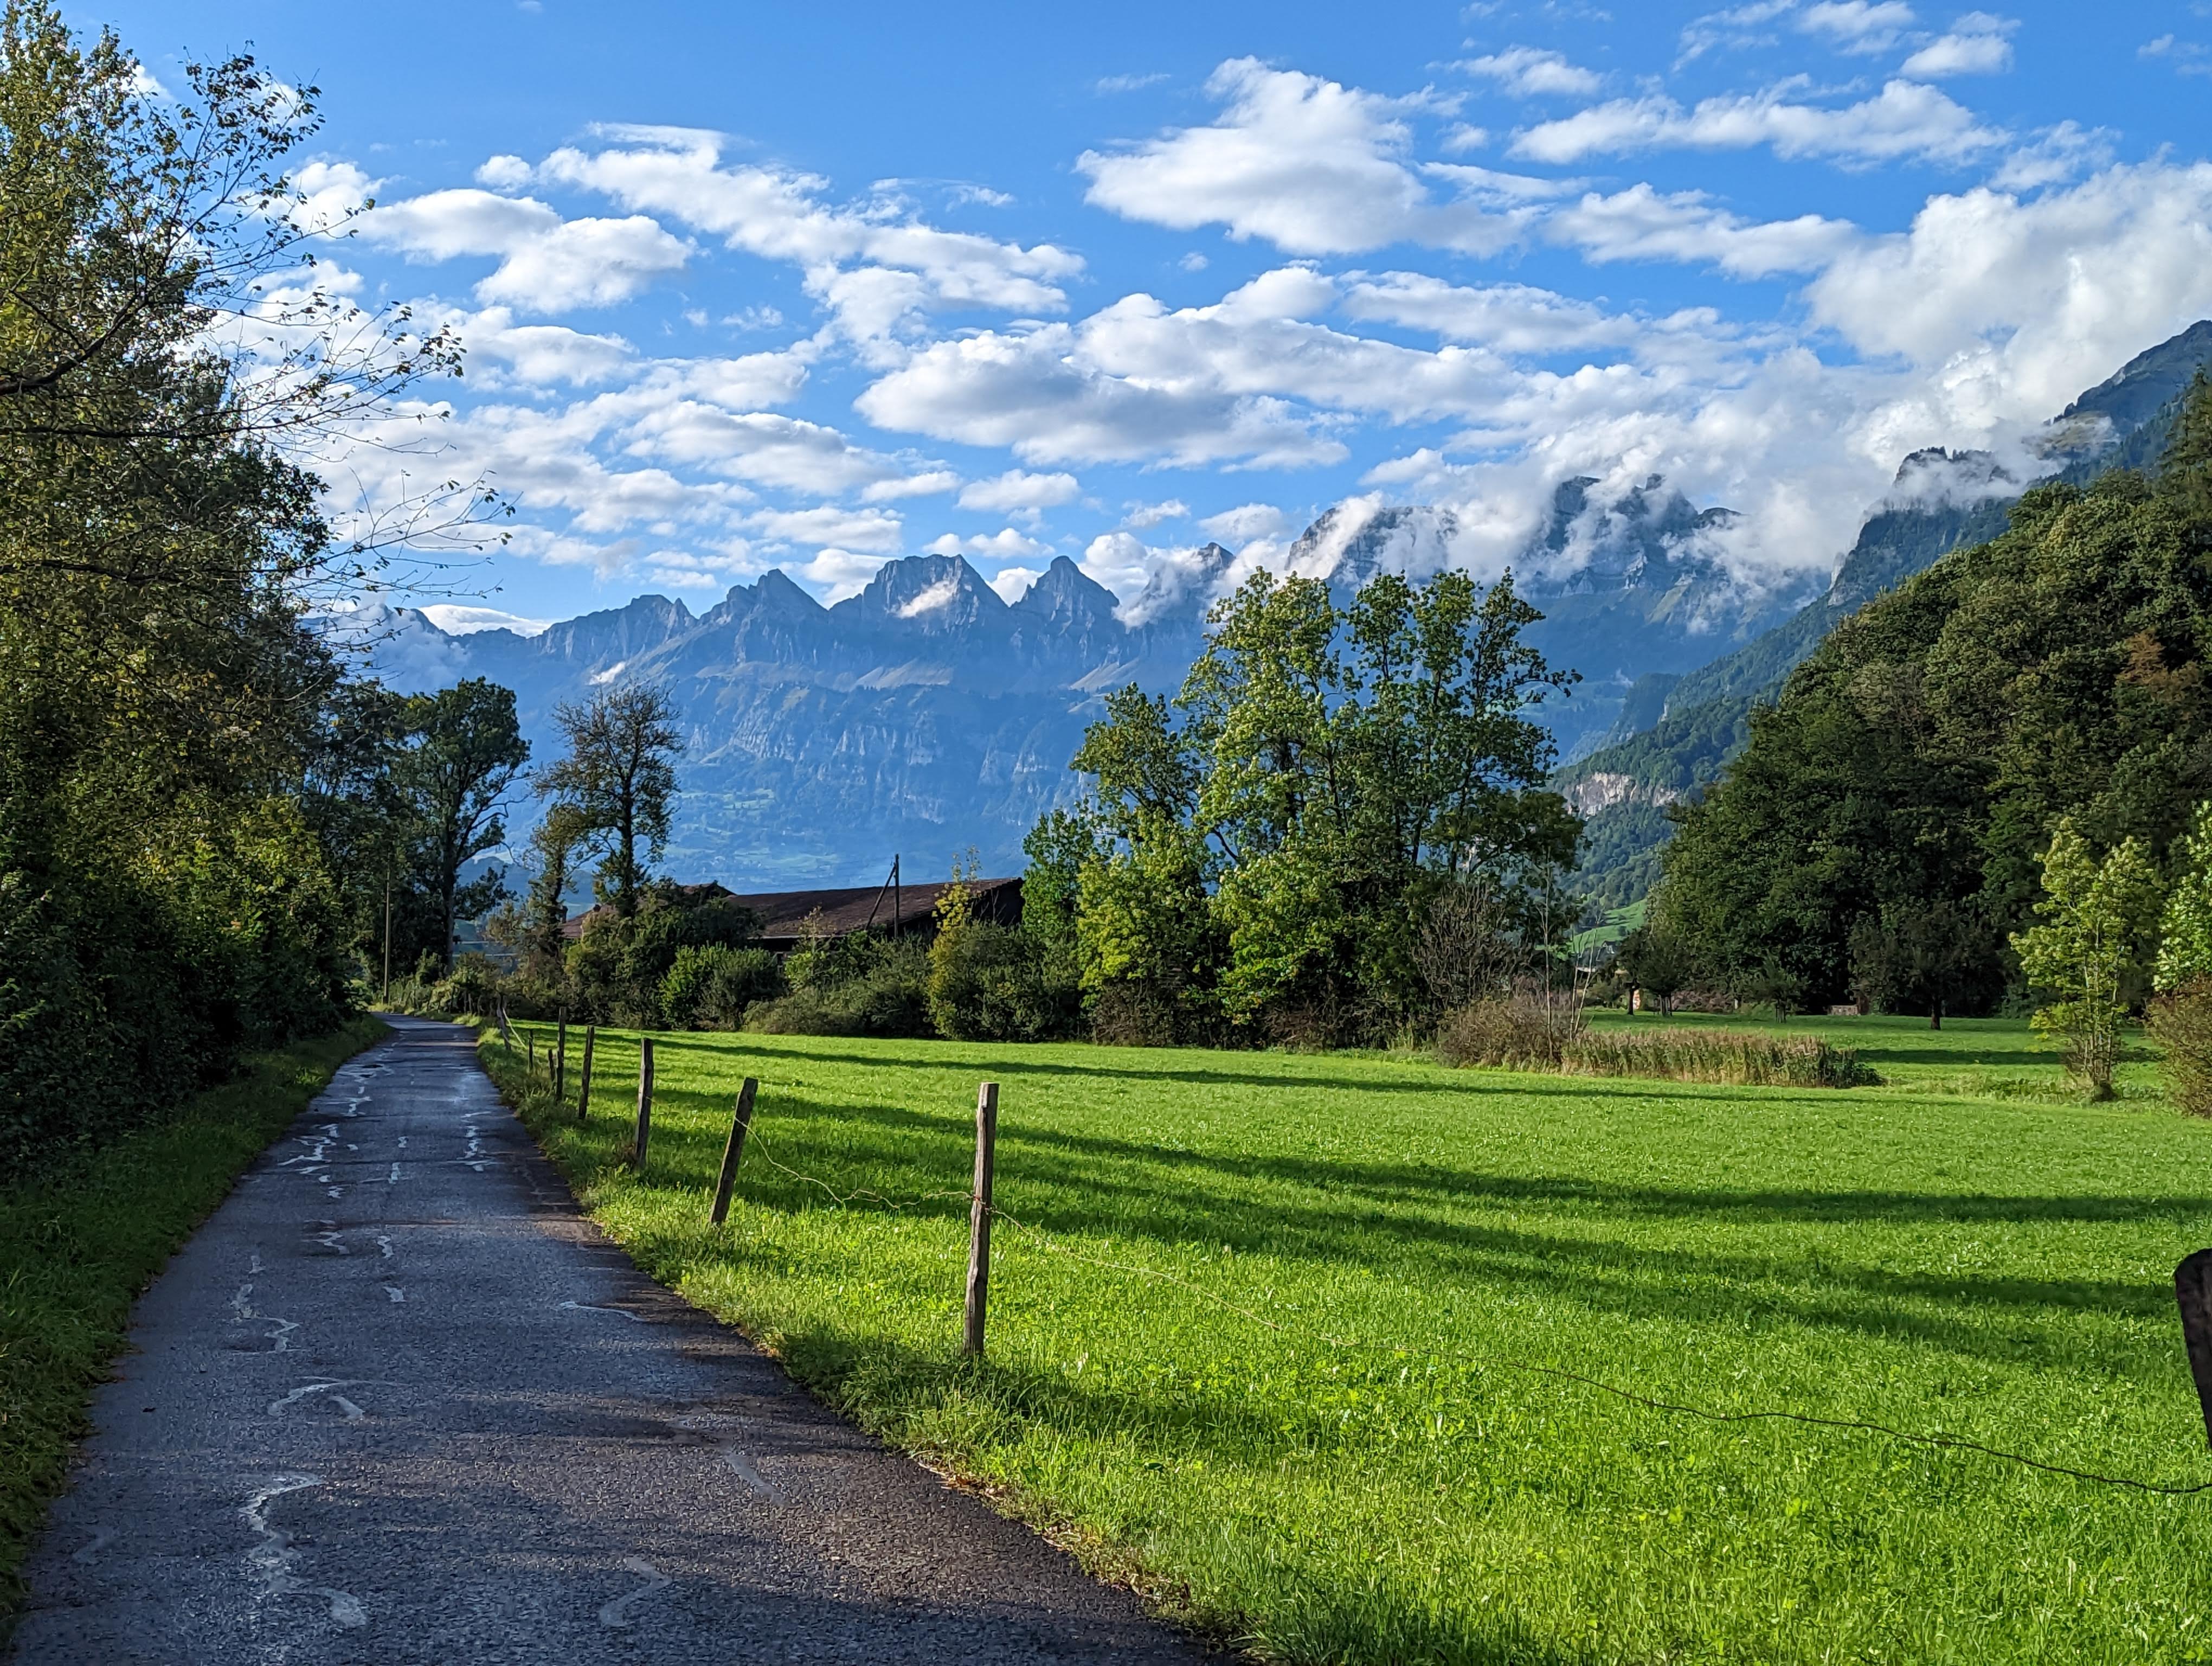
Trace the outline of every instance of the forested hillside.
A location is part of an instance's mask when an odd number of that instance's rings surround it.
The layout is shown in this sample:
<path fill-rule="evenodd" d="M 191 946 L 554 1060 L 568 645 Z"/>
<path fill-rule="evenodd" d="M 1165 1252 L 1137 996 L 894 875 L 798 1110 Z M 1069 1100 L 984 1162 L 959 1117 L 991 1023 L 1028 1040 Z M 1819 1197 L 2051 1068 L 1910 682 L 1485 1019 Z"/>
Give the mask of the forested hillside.
<path fill-rule="evenodd" d="M 1929 992 L 1898 983 L 1946 982 L 1950 1006 L 1984 1010 L 2021 982 L 2010 940 L 2033 923 L 2045 853 L 2062 818 L 2093 853 L 2134 842 L 2162 866 L 2212 781 L 2212 385 L 2200 374 L 2179 406 L 2156 475 L 2114 469 L 2083 485 L 2057 482 L 2033 488 L 2013 508 L 2008 528 L 1990 542 L 1956 550 L 1841 623 L 1786 683 L 1776 704 L 1752 714 L 1748 742 L 1717 784 L 1686 812 L 1666 854 L 1654 928 L 1680 942 L 1708 979 L 1742 988 L 1761 981 L 1803 1001 L 1927 1000 Z"/>
<path fill-rule="evenodd" d="M 1658 875 L 1658 852 L 1670 834 L 1667 807 L 1698 796 L 1746 740 L 1751 712 L 1777 697 L 1787 675 L 1851 611 L 1929 566 L 1948 550 L 1987 541 L 2003 531 L 2020 486 L 1983 453 L 1916 453 L 1901 464 L 1891 498 L 1869 514 L 1826 593 L 1759 638 L 1684 676 L 1650 681 L 1630 692 L 1620 721 L 1598 748 L 1558 774 L 1558 785 L 1589 821 L 1579 884 L 1604 902 L 1619 907 L 1646 894 Z M 2212 361 L 2212 320 L 2207 320 L 2145 352 L 2054 418 L 2045 441 L 2051 479 L 2081 484 L 2112 468 L 2141 468 L 2154 463 L 2166 442 L 2184 390 L 2199 367 Z"/>

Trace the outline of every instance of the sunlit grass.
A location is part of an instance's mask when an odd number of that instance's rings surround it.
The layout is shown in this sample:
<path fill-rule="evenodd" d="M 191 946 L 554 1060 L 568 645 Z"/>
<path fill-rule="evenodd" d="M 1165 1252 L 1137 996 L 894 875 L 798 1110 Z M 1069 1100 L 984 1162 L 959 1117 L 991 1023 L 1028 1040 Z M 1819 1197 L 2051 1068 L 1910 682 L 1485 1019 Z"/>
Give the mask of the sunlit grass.
<path fill-rule="evenodd" d="M 1956 1434 L 2071 1468 L 2189 1484 L 2212 1478 L 2170 1294 L 2172 1265 L 2212 1239 L 2211 1130 L 2148 1100 L 2093 1108 L 2073 1103 L 2022 1024 L 1842 1018 L 1790 1025 L 1858 1049 L 1888 1085 L 1852 1091 L 1735 1088 L 1452 1071 L 1418 1059 L 694 1036 L 659 1037 L 653 1139 L 642 1176 L 620 1166 L 635 1097 L 635 1037 L 600 1033 L 592 1120 L 531 1101 L 530 1118 L 592 1210 L 651 1271 L 767 1342 L 807 1382 L 885 1437 L 981 1481 L 1193 1623 L 1275 1658 L 1310 1661 L 2178 1661 L 2211 1658 L 2212 1495 L 2166 1499 L 1857 1433 L 1669 1416 L 1522 1367 L 1547 1365 L 1719 1412 L 1779 1408 Z M 975 1084 L 1001 1082 L 999 1202 L 1037 1232 L 1000 1226 L 986 1364 L 957 1354 Z M 733 1092 L 745 1073 L 763 1086 L 730 1225 L 705 1223 Z M 495 1041 L 486 1056 L 513 1087 L 521 1076 Z"/>

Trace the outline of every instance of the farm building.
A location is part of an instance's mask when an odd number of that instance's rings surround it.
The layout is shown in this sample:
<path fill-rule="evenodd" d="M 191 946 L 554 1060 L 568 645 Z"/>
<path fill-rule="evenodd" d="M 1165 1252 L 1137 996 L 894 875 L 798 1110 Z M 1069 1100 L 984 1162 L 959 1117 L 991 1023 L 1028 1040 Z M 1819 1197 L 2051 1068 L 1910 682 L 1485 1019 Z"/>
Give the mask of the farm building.
<path fill-rule="evenodd" d="M 841 937 L 865 929 L 897 935 L 933 935 L 936 926 L 936 905 L 951 882 L 821 889 L 763 893 L 736 893 L 714 882 L 675 887 L 684 907 L 725 900 L 753 913 L 759 921 L 762 945 L 780 956 L 800 946 L 811 936 Z M 971 911 L 977 919 L 1006 926 L 1018 925 L 1022 912 L 1022 882 L 1018 877 L 969 880 Z M 563 935 L 572 941 L 581 938 L 588 922 L 601 915 L 604 905 L 570 917 L 563 927 Z"/>

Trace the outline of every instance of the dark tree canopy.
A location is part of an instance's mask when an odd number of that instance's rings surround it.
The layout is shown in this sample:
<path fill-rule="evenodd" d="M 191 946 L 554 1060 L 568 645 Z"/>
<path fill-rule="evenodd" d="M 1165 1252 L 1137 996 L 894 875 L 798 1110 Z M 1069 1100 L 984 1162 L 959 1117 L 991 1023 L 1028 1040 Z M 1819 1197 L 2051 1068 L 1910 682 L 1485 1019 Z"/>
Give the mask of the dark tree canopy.
<path fill-rule="evenodd" d="M 2041 853 L 2063 816 L 2100 851 L 2133 836 L 2160 859 L 2212 785 L 2212 520 L 2203 496 L 2212 454 L 2212 392 L 2200 378 L 2181 414 L 2164 470 L 2154 479 L 2117 471 L 2087 486 L 2036 487 L 2014 509 L 2008 531 L 1984 545 L 1955 551 L 1844 623 L 1790 679 L 1778 706 L 1754 717 L 1752 740 L 1714 793 L 1685 812 L 1667 859 L 1659 913 L 1717 979 L 1739 982 L 1765 967 L 1795 975 L 1816 1001 L 1845 1000 L 1858 974 L 1882 986 L 1883 1000 L 1916 1010 L 1987 1007 L 2019 974 L 2004 942 L 2031 923 Z M 1929 939 L 1936 920 L 1975 952 L 1965 960 Z"/>

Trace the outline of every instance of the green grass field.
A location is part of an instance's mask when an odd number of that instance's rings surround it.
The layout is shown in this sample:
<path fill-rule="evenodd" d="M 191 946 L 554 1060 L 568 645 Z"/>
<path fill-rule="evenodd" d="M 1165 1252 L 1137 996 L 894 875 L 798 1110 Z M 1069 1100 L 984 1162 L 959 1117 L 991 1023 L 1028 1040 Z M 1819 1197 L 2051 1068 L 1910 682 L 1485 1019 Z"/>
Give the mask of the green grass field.
<path fill-rule="evenodd" d="M 593 1116 L 581 1127 L 526 1095 L 526 1112 L 588 1206 L 649 1271 L 749 1331 L 858 1420 L 993 1494 L 1187 1623 L 1271 1659 L 1316 1662 L 2170 1662 L 2212 1659 L 2212 1492 L 2177 1499 L 2069 1479 L 1978 1455 L 1778 1420 L 1712 1424 L 1527 1370 L 1548 1365 L 1721 1413 L 1781 1410 L 1954 1434 L 2070 1468 L 2185 1485 L 2212 1481 L 2170 1292 L 2174 1262 L 2212 1241 L 2212 1128 L 2167 1110 L 2137 1064 L 2117 1105 L 2073 1103 L 2021 1022 L 1792 1021 L 1864 1052 L 1888 1085 L 1850 1091 L 1717 1087 L 1450 1071 L 1416 1058 L 975 1045 L 709 1035 L 660 1037 L 653 1142 L 641 1177 L 620 1166 L 635 1097 L 635 1038 L 601 1032 Z M 998 1200 L 1024 1227 L 998 1226 L 988 1362 L 957 1354 L 975 1089 L 984 1077 L 1002 1083 Z M 704 1219 L 736 1085 L 747 1073 L 763 1084 L 730 1225 Z M 523 1074 L 493 1040 L 485 1054 L 513 1091 Z"/>
<path fill-rule="evenodd" d="M 238 1173 L 306 1106 L 341 1062 L 386 1032 L 381 1023 L 364 1018 L 331 1037 L 254 1059 L 238 1079 L 197 1097 L 168 1120 L 141 1129 L 34 1183 L 0 1189 L 0 1635 L 18 1592 L 15 1571 L 51 1497 L 64 1480 L 70 1442 L 83 1432 L 86 1403 L 124 1344 L 132 1303 L 200 1221 L 222 1201 Z"/>

